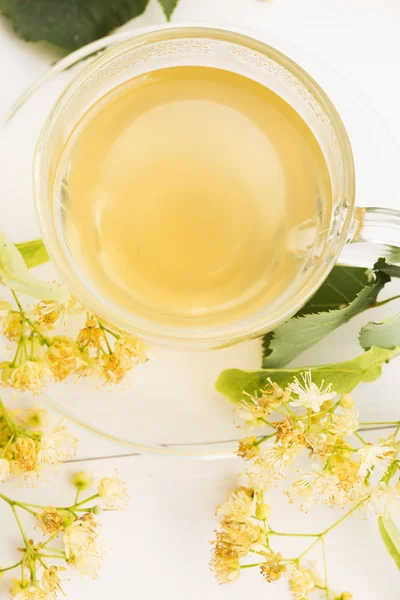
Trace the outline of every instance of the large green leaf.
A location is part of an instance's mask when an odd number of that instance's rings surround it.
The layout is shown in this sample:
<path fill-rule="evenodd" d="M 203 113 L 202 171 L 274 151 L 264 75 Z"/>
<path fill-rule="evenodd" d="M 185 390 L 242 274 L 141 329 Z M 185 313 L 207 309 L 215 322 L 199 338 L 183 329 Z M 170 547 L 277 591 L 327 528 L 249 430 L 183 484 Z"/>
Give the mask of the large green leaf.
<path fill-rule="evenodd" d="M 24 39 L 28 41 L 49 41 L 69 51 L 76 49 L 94 40 L 106 35 L 114 29 L 144 12 L 149 0 L 0 0 L 0 11 L 12 21 L 15 31 Z"/>
<path fill-rule="evenodd" d="M 400 344 L 400 313 L 379 323 L 371 322 L 368 323 L 360 329 L 359 340 L 361 345 L 364 349 L 368 349 L 373 346 L 377 346 L 382 348 L 391 349 Z"/>
<path fill-rule="evenodd" d="M 389 275 L 379 270 L 375 270 L 375 278 L 373 282 L 369 281 L 365 270 L 353 267 L 343 267 L 337 266 L 332 271 L 324 283 L 309 302 L 292 318 L 274 331 L 263 337 L 263 368 L 278 368 L 290 362 L 305 350 L 322 339 L 350 319 L 374 304 L 377 296 L 383 287 L 390 279 Z"/>
<path fill-rule="evenodd" d="M 169 20 L 173 13 L 177 5 L 179 0 L 159 0 L 167 19 Z"/>
<path fill-rule="evenodd" d="M 21 254 L 28 268 L 33 268 L 49 261 L 49 256 L 42 240 L 41 239 L 37 239 L 26 242 L 20 243 L 15 245 Z"/>
<path fill-rule="evenodd" d="M 324 365 L 285 369 L 268 369 L 256 371 L 245 371 L 237 369 L 229 369 L 222 372 L 218 378 L 215 385 L 216 389 L 227 397 L 230 401 L 237 403 L 241 401 L 244 391 L 253 394 L 261 389 L 269 378 L 284 389 L 295 377 L 299 377 L 301 373 L 311 370 L 313 381 L 319 386 L 323 382 L 332 384 L 333 390 L 340 394 L 351 392 L 361 381 L 368 382 L 376 380 L 381 374 L 383 364 L 400 353 L 400 348 L 390 350 L 373 347 L 368 351 L 348 361 Z"/>
<path fill-rule="evenodd" d="M 0 279 L 6 286 L 15 291 L 24 293 L 38 299 L 45 300 L 52 300 L 62 302 L 68 299 L 69 293 L 65 288 L 44 282 L 35 277 L 28 269 L 26 265 L 23 257 L 17 248 L 9 241 L 4 233 L 0 229 Z"/>
<path fill-rule="evenodd" d="M 393 559 L 398 569 L 400 570 L 400 531 L 396 525 L 390 517 L 384 517 L 380 516 L 382 517 L 378 517 L 378 525 L 381 536 L 389 554 Z"/>

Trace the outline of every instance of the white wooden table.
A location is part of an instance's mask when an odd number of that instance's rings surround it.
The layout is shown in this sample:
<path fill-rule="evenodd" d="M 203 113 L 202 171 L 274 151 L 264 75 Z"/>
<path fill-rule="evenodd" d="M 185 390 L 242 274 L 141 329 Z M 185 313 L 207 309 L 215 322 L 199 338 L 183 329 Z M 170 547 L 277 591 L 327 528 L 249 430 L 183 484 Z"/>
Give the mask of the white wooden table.
<path fill-rule="evenodd" d="M 64 465 L 50 480 L 34 489 L 23 489 L 15 484 L 6 484 L 3 489 L 7 493 L 31 502 L 58 503 L 71 492 L 67 476 L 76 470 L 87 469 L 99 476 L 119 471 L 121 478 L 128 482 L 132 499 L 129 511 L 104 515 L 102 536 L 110 550 L 106 556 L 100 578 L 94 582 L 74 577 L 65 587 L 72 600 L 122 598 L 193 600 L 243 599 L 245 594 L 282 600 L 289 597 L 281 584 L 270 588 L 256 573 L 248 572 L 236 583 L 227 587 L 218 587 L 208 569 L 209 545 L 215 526 L 214 509 L 235 481 L 235 475 L 242 467 L 239 460 L 195 461 L 157 456 L 125 456 L 127 449 L 103 440 L 71 425 L 80 440 L 77 462 Z M 400 141 L 400 86 L 398 72 L 400 53 L 400 5 L 397 0 L 242 0 L 181 0 L 173 21 L 213 21 L 244 25 L 272 32 L 303 46 L 326 60 L 353 82 L 379 111 Z M 351 589 L 356 600 L 399 600 L 399 573 L 382 549 L 375 523 L 352 519 L 329 538 L 328 551 L 331 585 L 338 589 Z M 0 112 L 4 111 L 25 87 L 44 72 L 57 55 L 44 45 L 29 46 L 15 37 L 8 23 L 0 20 L 0 75 L 1 81 Z M 317 531 L 335 519 L 329 510 L 320 509 L 303 518 L 276 495 L 275 526 L 290 530 L 291 526 Z M 0 565 L 11 562 L 18 535 L 7 507 L 0 504 Z M 368 388 L 369 402 L 377 392 L 396 407 L 400 380 L 397 363 L 388 366 L 381 381 Z M 147 12 L 130 26 L 162 23 L 162 13 L 155 0 L 151 0 Z M 337 331 L 331 339 L 337 346 L 339 357 L 345 334 Z M 400 208 L 399 198 L 388 198 L 385 205 Z M 8 597 L 4 580 L 0 585 L 0 599 Z M 3 207 L 7 199 L 0 199 Z"/>

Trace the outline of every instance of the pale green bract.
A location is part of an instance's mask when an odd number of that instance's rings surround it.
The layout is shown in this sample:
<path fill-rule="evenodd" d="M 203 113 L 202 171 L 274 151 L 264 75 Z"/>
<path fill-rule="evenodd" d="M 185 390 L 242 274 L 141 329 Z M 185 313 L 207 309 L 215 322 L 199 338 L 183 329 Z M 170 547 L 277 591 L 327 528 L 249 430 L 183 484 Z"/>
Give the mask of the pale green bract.
<path fill-rule="evenodd" d="M 360 344 L 364 349 L 368 349 L 373 346 L 390 349 L 400 345 L 400 313 L 387 319 L 380 323 L 370 322 L 363 326 L 360 332 L 359 337 Z"/>
<path fill-rule="evenodd" d="M 0 230 L 0 279 L 6 286 L 12 290 L 26 294 L 40 300 L 52 300 L 58 302 L 63 302 L 69 299 L 69 293 L 65 288 L 49 283 L 40 280 L 30 273 L 22 255 L 18 249 L 10 242 L 4 232 Z"/>
<path fill-rule="evenodd" d="M 29 241 L 15 244 L 16 248 L 18 249 L 22 256 L 28 269 L 36 267 L 49 261 L 49 256 L 42 240 L 40 239 L 36 239 Z"/>
<path fill-rule="evenodd" d="M 289 369 L 267 369 L 255 371 L 245 371 L 237 369 L 229 369 L 222 372 L 217 379 L 215 386 L 218 391 L 223 394 L 233 403 L 240 403 L 243 397 L 243 393 L 255 394 L 264 386 L 268 378 L 277 383 L 280 387 L 285 388 L 296 377 L 307 371 L 311 371 L 313 382 L 319 387 L 323 381 L 327 384 L 332 384 L 332 389 L 339 394 L 349 393 L 361 382 L 370 382 L 378 379 L 381 374 L 383 364 L 400 353 L 400 347 L 390 350 L 382 348 L 373 347 L 352 360 L 342 362 L 323 365 L 293 368 Z"/>
<path fill-rule="evenodd" d="M 378 518 L 378 525 L 380 533 L 387 550 L 389 554 L 393 559 L 398 569 L 400 570 L 400 532 L 397 526 L 393 521 L 391 517 L 384 517 L 382 516 Z"/>

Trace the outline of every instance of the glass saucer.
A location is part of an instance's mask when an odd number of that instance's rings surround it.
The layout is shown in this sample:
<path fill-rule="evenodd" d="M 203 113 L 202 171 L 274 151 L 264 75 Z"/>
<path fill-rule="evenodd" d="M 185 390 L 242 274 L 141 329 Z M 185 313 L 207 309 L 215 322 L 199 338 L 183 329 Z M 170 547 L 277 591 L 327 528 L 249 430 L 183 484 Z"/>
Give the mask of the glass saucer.
<path fill-rule="evenodd" d="M 224 368 L 258 369 L 261 361 L 261 341 L 253 340 L 222 350 L 200 353 L 180 352 L 163 348 L 152 348 L 150 361 L 135 370 L 127 383 L 120 387 L 94 389 L 93 385 L 84 380 L 48 386 L 41 399 L 80 425 L 103 436 L 141 451 L 209 458 L 227 457 L 236 447 L 240 434 L 233 420 L 232 405 L 214 390 L 214 381 Z M 2 227 L 13 241 L 23 241 L 40 236 L 33 206 L 31 175 L 33 150 L 44 120 L 62 90 L 87 62 L 100 52 L 143 31 L 137 29 L 122 32 L 97 41 L 69 55 L 54 66 L 18 99 L 5 118 L 0 140 L 0 157 L 2 168 L 0 183 L 1 197 L 9 209 L 2 214 Z M 398 168 L 400 157 L 396 142 L 378 115 L 348 81 L 321 60 L 288 42 L 266 33 L 235 27 L 236 31 L 246 33 L 268 43 L 291 57 L 310 73 L 331 97 L 347 128 L 355 154 L 358 205 L 395 207 L 398 191 Z M 360 323 L 356 320 L 331 336 L 328 344 L 323 342 L 305 353 L 297 364 L 314 364 L 350 358 L 361 352 L 356 335 L 357 328 L 366 320 L 365 315 Z M 377 396 L 377 383 L 357 389 L 356 394 L 363 394 L 362 420 L 378 420 L 396 418 L 396 405 L 387 401 L 384 406 L 374 401 Z M 395 372 L 390 364 L 391 376 L 385 374 L 379 384 L 379 398 L 394 396 Z M 53 280 L 57 275 L 50 264 L 38 268 L 38 275 Z"/>

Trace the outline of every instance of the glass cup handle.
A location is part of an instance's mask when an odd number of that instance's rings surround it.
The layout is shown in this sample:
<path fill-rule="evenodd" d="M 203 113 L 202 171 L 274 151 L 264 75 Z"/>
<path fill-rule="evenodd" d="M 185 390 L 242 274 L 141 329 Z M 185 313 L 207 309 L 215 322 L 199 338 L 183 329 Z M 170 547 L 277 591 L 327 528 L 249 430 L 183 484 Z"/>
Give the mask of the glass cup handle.
<path fill-rule="evenodd" d="M 355 210 L 348 240 L 341 253 L 338 262 L 347 265 L 371 268 L 376 261 L 380 256 L 386 258 L 387 262 L 394 264 L 400 264 L 400 211 L 390 209 L 375 207 L 370 207 L 362 208 L 360 207 Z"/>

